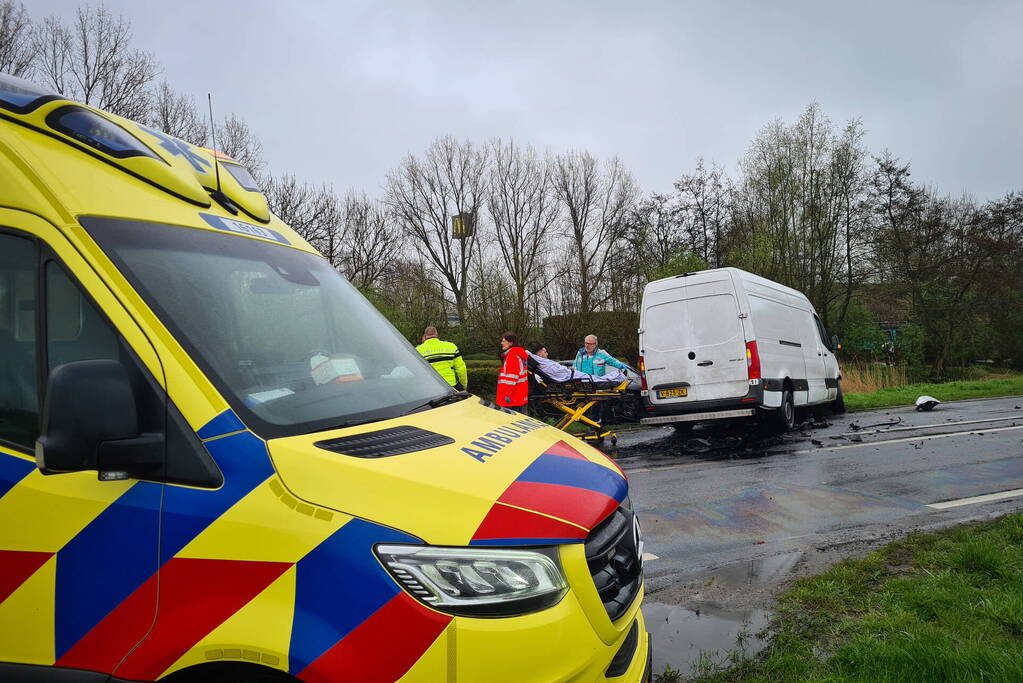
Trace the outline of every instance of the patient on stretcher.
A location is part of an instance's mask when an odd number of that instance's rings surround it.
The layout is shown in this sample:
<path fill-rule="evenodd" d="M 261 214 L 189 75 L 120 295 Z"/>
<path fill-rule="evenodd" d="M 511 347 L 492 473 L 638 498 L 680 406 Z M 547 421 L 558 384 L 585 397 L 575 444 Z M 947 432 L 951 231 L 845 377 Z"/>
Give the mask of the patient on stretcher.
<path fill-rule="evenodd" d="M 608 388 L 617 386 L 627 379 L 627 375 L 621 370 L 609 368 L 605 375 L 597 376 L 579 372 L 570 367 L 565 366 L 554 360 L 541 357 L 527 351 L 529 369 L 539 375 L 546 382 L 551 382 L 558 384 L 575 381 L 591 384 L 596 388 Z"/>

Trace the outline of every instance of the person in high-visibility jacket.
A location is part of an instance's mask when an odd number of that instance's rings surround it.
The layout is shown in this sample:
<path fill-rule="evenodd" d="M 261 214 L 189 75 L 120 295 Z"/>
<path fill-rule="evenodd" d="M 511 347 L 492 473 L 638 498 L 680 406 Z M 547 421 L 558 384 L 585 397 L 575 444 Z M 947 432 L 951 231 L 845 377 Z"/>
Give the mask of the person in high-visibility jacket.
<path fill-rule="evenodd" d="M 415 348 L 451 386 L 465 390 L 468 385 L 468 378 L 466 365 L 457 346 L 453 342 L 443 341 L 438 338 L 437 327 L 429 326 L 424 331 L 421 344 Z"/>
<path fill-rule="evenodd" d="M 501 337 L 502 363 L 497 384 L 496 401 L 499 406 L 508 408 L 525 413 L 525 406 L 528 402 L 528 376 L 527 355 L 525 349 L 519 344 L 517 335 L 511 332 L 507 332 Z"/>

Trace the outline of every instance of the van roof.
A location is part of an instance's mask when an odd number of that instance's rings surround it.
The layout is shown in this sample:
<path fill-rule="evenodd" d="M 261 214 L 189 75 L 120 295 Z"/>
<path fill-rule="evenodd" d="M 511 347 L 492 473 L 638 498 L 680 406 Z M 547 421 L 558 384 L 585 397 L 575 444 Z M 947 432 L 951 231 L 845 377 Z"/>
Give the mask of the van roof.
<path fill-rule="evenodd" d="M 735 267 L 723 267 L 721 268 L 685 273 L 649 282 L 645 288 L 645 292 L 654 292 L 669 289 L 676 285 L 679 278 L 684 278 L 688 280 L 699 281 L 718 273 L 729 272 L 737 283 L 753 283 L 779 290 L 803 300 L 808 299 L 802 292 L 782 284 Z"/>
<path fill-rule="evenodd" d="M 101 215 L 209 228 L 209 220 L 201 214 L 266 227 L 289 235 L 288 243 L 307 250 L 308 244 L 270 213 L 267 202 L 248 170 L 225 155 L 189 143 L 152 128 L 63 97 L 22 79 L 0 73 L 0 205 L 38 214 L 58 225 L 74 223 L 80 215 Z"/>

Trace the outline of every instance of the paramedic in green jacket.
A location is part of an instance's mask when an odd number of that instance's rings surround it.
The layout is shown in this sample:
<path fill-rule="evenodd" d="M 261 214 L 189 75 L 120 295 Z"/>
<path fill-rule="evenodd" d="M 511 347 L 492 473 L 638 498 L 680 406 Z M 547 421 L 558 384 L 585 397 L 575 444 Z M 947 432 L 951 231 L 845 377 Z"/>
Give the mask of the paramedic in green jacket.
<path fill-rule="evenodd" d="M 438 372 L 451 386 L 461 389 L 466 389 L 468 384 L 467 369 L 464 361 L 458 348 L 454 343 L 438 339 L 437 327 L 429 326 L 424 331 L 421 344 L 415 348 Z"/>
<path fill-rule="evenodd" d="M 591 334 L 585 337 L 583 347 L 578 351 L 574 363 L 574 367 L 577 371 L 596 376 L 604 376 L 607 365 L 624 371 L 627 366 L 597 346 L 597 337 Z"/>

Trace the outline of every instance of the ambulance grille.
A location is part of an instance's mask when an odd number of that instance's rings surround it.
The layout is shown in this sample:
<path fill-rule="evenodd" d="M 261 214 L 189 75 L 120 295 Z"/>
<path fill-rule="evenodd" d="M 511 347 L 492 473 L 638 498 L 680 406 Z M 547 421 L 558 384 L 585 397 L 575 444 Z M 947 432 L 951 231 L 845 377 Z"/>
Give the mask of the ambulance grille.
<path fill-rule="evenodd" d="M 382 458 L 424 450 L 454 443 L 452 438 L 413 426 L 402 426 L 317 442 L 316 447 L 349 456 L 363 458 Z"/>
<path fill-rule="evenodd" d="M 590 532 L 585 543 L 586 559 L 598 593 L 610 619 L 614 621 L 624 614 L 637 596 L 642 582 L 642 565 L 637 545 L 633 513 L 620 506 L 616 511 Z"/>

